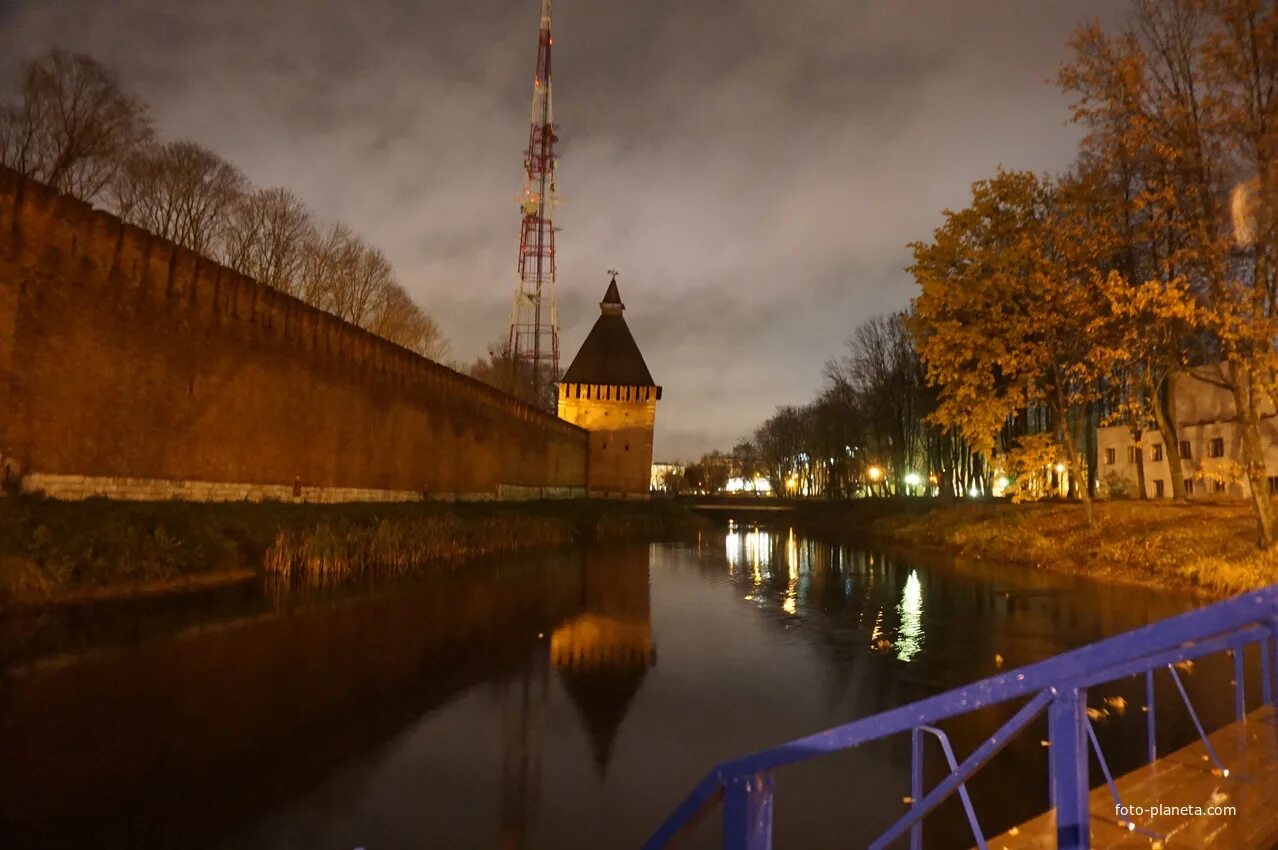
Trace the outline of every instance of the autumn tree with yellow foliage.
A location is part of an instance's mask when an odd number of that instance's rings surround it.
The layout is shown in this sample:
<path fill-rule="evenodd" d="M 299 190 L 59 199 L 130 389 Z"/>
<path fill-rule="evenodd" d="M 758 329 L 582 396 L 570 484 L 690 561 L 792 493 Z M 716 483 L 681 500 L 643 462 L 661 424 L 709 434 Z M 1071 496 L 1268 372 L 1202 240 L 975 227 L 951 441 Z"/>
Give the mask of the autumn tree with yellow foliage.
<path fill-rule="evenodd" d="M 1062 87 L 1076 96 L 1074 119 L 1088 130 L 1082 153 L 1120 189 L 1125 205 L 1118 208 L 1129 263 L 1120 266 L 1126 285 L 1110 293 L 1118 299 L 1117 326 L 1133 359 L 1143 358 L 1151 385 L 1157 390 L 1171 372 L 1190 364 L 1218 364 L 1217 382 L 1231 392 L 1242 439 L 1243 467 L 1249 483 L 1262 546 L 1271 546 L 1278 536 L 1273 505 L 1269 498 L 1260 420 L 1265 399 L 1278 404 L 1278 296 L 1274 265 L 1278 186 L 1278 10 L 1262 0 L 1138 0 L 1129 26 L 1111 35 L 1093 23 L 1080 28 L 1070 42 L 1075 56 L 1061 71 Z M 1151 409 L 1161 429 L 1174 428 L 1164 403 Z"/>
<path fill-rule="evenodd" d="M 973 184 L 971 204 L 963 210 L 947 211 L 931 242 L 913 243 L 914 262 L 910 269 L 923 291 L 914 301 L 911 325 L 930 382 L 939 388 L 938 406 L 931 418 L 943 428 L 957 430 L 975 450 L 991 456 L 1004 424 L 1027 406 L 1046 406 L 1052 417 L 1055 461 L 1065 465 L 1091 521 L 1092 508 L 1080 446 L 1087 406 L 1097 400 L 1104 377 L 1112 372 L 1111 346 L 1095 345 L 1107 317 L 1109 277 L 1104 265 L 1112 252 L 1109 230 L 1097 219 L 1104 211 L 1078 180 L 1053 181 L 1025 172 L 1000 172 L 994 178 Z M 1048 446 L 1040 436 L 1005 447 L 1008 467 L 1024 467 L 1031 454 L 1040 463 Z"/>

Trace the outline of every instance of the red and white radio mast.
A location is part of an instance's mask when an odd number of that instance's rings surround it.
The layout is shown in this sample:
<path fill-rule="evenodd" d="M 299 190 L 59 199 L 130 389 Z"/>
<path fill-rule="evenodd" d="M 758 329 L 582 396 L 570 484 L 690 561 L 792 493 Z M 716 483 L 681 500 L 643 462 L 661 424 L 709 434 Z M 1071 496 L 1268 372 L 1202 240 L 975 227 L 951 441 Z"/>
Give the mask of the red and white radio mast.
<path fill-rule="evenodd" d="M 526 179 L 519 199 L 522 221 L 518 263 L 519 280 L 513 307 L 507 350 L 520 367 L 527 368 L 531 376 L 534 398 L 539 399 L 544 382 L 559 380 L 559 352 L 555 298 L 555 242 L 553 220 L 555 202 L 555 126 L 553 122 L 551 82 L 551 0 L 542 0 L 537 63 L 532 102 L 529 142 L 524 161 Z"/>

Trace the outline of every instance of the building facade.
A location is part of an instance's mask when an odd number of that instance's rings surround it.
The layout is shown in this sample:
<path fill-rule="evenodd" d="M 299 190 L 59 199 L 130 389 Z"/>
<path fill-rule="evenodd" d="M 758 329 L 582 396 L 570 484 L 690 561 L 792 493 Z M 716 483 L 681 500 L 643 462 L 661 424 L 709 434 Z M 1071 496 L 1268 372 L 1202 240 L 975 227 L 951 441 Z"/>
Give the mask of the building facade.
<path fill-rule="evenodd" d="M 624 318 L 624 308 L 614 276 L 600 305 L 601 314 L 560 382 L 558 392 L 558 416 L 588 431 L 587 488 L 592 496 L 645 497 L 650 493 L 656 406 L 663 390 L 655 383 Z"/>
<path fill-rule="evenodd" d="M 1195 499 L 1249 497 L 1250 488 L 1243 465 L 1242 431 L 1236 418 L 1232 392 L 1221 384 L 1221 367 L 1206 365 L 1172 377 L 1172 406 L 1177 428 L 1178 446 L 1166 446 L 1158 429 L 1145 431 L 1138 442 L 1127 425 L 1102 426 L 1097 432 L 1098 479 L 1109 495 L 1139 495 L 1139 470 L 1142 466 L 1148 498 L 1172 498 L 1173 491 L 1168 453 L 1175 450 L 1181 459 L 1186 496 Z M 1267 399 L 1261 409 L 1261 432 L 1266 448 L 1265 454 L 1270 494 L 1278 493 L 1278 419 L 1272 405 Z"/>

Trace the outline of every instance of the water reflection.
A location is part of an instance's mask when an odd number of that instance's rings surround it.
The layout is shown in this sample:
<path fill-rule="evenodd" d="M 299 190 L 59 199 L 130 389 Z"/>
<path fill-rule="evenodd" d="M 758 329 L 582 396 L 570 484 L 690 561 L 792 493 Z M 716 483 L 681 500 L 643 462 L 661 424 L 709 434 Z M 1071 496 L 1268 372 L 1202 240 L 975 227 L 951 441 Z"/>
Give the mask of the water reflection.
<path fill-rule="evenodd" d="M 902 591 L 901 601 L 897 608 L 900 619 L 900 627 L 896 644 L 898 660 L 908 661 L 921 651 L 923 640 L 922 618 L 923 614 L 922 589 L 917 570 L 912 570 Z"/>
<path fill-rule="evenodd" d="M 875 609 L 868 644 L 875 650 L 894 649 L 897 660 L 908 662 L 922 651 L 924 642 L 924 610 L 922 579 L 916 569 L 904 575 L 887 570 L 883 558 L 872 553 L 854 552 L 845 546 L 832 546 L 813 540 L 801 540 L 792 527 L 780 533 L 753 525 L 744 529 L 730 521 L 724 540 L 724 551 L 730 575 L 735 576 L 739 567 L 748 566 L 753 591 L 744 598 L 766 608 L 771 603 L 766 591 L 773 578 L 774 561 L 785 581 L 778 602 L 781 611 L 788 616 L 799 616 L 800 608 L 808 605 L 813 594 L 824 590 L 826 583 L 840 583 L 843 596 L 853 595 L 854 576 L 859 573 L 865 584 L 866 601 L 882 596 L 885 589 L 879 586 L 881 580 L 900 581 L 899 601 L 891 611 L 895 614 L 894 639 L 887 638 L 884 621 L 885 608 L 880 602 Z"/>
<path fill-rule="evenodd" d="M 182 846 L 272 846 L 262 833 L 237 836 L 234 828 L 270 812 L 349 761 L 378 750 L 402 730 L 407 718 L 423 718 L 490 682 L 492 726 L 471 747 L 496 742 L 498 801 L 488 821 L 497 823 L 497 847 L 523 847 L 537 818 L 545 767 L 547 721 L 554 698 L 551 670 L 576 708 L 578 726 L 602 775 L 629 704 L 656 658 L 650 616 L 648 546 L 619 550 L 573 552 L 433 579 L 428 585 L 395 585 L 346 593 L 309 591 L 290 599 L 269 588 L 232 616 L 219 601 L 216 619 L 167 624 L 154 640 L 100 634 L 102 645 L 86 652 L 80 639 L 55 648 L 46 635 L 36 644 L 28 632 L 2 649 L 12 662 L 0 670 L 0 831 L 6 847 L 173 846 L 172 835 L 183 835 Z M 317 811 L 285 818 L 325 821 L 332 813 Z M 158 630 L 130 623 L 124 632 L 152 635 Z M 463 835 L 472 841 L 477 820 L 470 819 Z"/>
<path fill-rule="evenodd" d="M 601 775 L 605 773 L 618 729 L 649 668 L 656 664 L 651 619 L 647 547 L 601 556 L 596 552 L 587 558 L 583 576 L 583 611 L 554 629 L 550 645 L 551 659 L 590 734 L 593 757 Z"/>
<path fill-rule="evenodd" d="M 56 629 L 0 629 L 0 846 L 13 847 L 315 848 L 522 847 L 636 847 L 711 764 L 994 673 L 996 656 L 1012 667 L 1185 608 L 1184 599 L 1013 569 L 896 558 L 870 548 L 812 540 L 793 530 L 743 523 L 693 546 L 665 545 L 576 550 L 435 575 L 425 582 L 310 594 L 244 595 L 212 605 L 79 614 Z M 896 813 L 908 783 L 908 751 L 868 748 L 787 772 L 779 786 L 778 843 L 802 846 L 864 845 Z M 969 788 L 990 832 L 1045 807 L 1044 753 L 1034 733 L 1026 746 L 1012 745 Z M 1096 722 L 1117 771 L 1134 765 L 1143 744 L 1124 724 L 1143 724 L 1141 711 Z M 958 750 L 969 753 L 1001 720 L 997 712 L 964 716 L 944 725 Z M 1203 663 L 1185 681 L 1209 725 L 1228 716 L 1230 705 L 1211 706 L 1215 672 Z M 940 811 L 933 839 L 965 835 L 961 812 Z M 1160 717 L 1160 747 L 1168 749 L 1193 730 Z M 1134 710 L 1142 695 L 1118 688 L 1095 698 L 1124 696 Z M 694 836 L 691 847 L 715 847 L 712 835 Z"/>

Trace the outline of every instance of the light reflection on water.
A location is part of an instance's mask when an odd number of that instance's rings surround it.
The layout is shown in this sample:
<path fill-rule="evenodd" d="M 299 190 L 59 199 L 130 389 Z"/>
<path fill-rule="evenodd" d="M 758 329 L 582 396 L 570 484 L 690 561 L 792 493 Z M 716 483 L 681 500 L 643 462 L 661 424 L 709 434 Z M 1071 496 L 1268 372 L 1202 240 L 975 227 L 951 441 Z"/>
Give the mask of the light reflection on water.
<path fill-rule="evenodd" d="M 549 848 L 635 847 L 707 770 L 720 761 L 917 699 L 993 673 L 996 655 L 1014 667 L 1188 607 L 1181 597 L 981 564 L 955 567 L 943 559 L 887 556 L 869 546 L 816 541 L 791 528 L 746 523 L 704 536 L 702 543 L 573 550 L 438 575 L 425 582 L 332 599 L 254 599 L 238 610 L 192 617 L 188 631 L 142 628 L 132 614 L 116 647 L 85 652 L 90 640 L 80 636 L 51 664 L 60 641 L 49 635 L 0 655 L 21 660 L 21 674 L 0 672 L 0 842 L 6 847 L 332 848 L 503 847 Z M 908 753 L 871 748 L 787 771 L 778 780 L 778 846 L 857 846 L 874 837 L 908 788 Z M 1024 747 L 1015 743 L 969 786 L 992 831 L 1045 807 L 1044 775 L 1032 771 L 1045 756 L 1035 734 Z M 1097 723 L 1116 770 L 1140 755 L 1142 744 L 1121 725 L 1143 721 L 1135 711 Z M 968 753 L 993 729 L 997 716 L 971 714 L 945 726 L 957 749 Z M 1199 702 L 1215 675 L 1202 664 L 1186 682 L 1209 725 L 1230 709 Z M 962 834 L 961 813 L 942 811 L 930 842 Z M 1159 718 L 1164 750 L 1183 731 Z M 715 847 L 712 833 L 695 838 L 690 847 Z"/>
<path fill-rule="evenodd" d="M 788 616 L 798 616 L 801 601 L 812 589 L 811 575 L 814 569 L 843 576 L 844 593 L 851 593 L 853 578 L 846 566 L 853 560 L 846 546 L 832 546 L 812 540 L 800 541 L 794 528 L 787 528 L 784 533 L 776 533 L 754 526 L 744 532 L 732 521 L 724 537 L 724 549 L 730 576 L 744 563 L 750 567 L 754 590 L 744 598 L 766 607 L 768 598 L 756 592 L 771 578 L 774 558 L 783 559 L 787 582 L 780 600 L 780 608 Z M 923 583 L 918 570 L 912 570 L 900 585 L 900 602 L 894 607 L 897 620 L 894 641 L 884 637 L 883 608 L 879 607 L 870 639 L 871 647 L 878 650 L 894 649 L 897 660 L 908 662 L 920 653 L 924 644 Z M 867 563 L 871 568 L 876 566 L 875 556 L 869 553 Z M 866 581 L 873 584 L 877 574 L 872 571 Z M 784 553 L 780 552 L 778 543 L 784 539 Z"/>
<path fill-rule="evenodd" d="M 912 570 L 902 590 L 901 601 L 897 608 L 900 624 L 896 644 L 898 661 L 909 661 L 921 651 L 923 643 L 923 597 L 921 584 L 917 570 Z"/>

